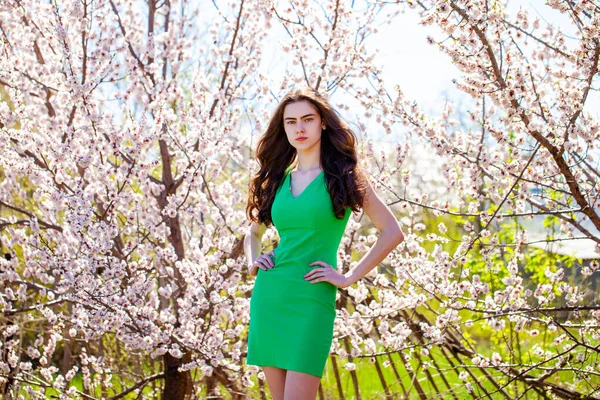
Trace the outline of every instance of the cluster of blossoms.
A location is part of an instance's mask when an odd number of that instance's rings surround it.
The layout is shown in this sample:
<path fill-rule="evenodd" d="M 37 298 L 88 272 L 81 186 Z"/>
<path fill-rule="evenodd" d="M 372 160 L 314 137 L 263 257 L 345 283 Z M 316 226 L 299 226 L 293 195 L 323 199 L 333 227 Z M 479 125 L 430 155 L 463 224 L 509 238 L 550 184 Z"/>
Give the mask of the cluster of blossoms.
<path fill-rule="evenodd" d="M 236 393 L 248 392 L 264 374 L 244 364 L 252 285 L 240 244 L 248 226 L 244 208 L 249 175 L 258 167 L 248 154 L 278 95 L 301 83 L 329 93 L 339 88 L 352 97 L 337 108 L 362 113 L 357 125 L 361 134 L 371 119 L 387 134 L 403 126 L 409 138 L 386 154 L 368 140 L 360 151 L 361 165 L 375 178 L 374 187 L 397 208 L 407 237 L 380 268 L 348 289 L 339 291 L 331 355 L 343 359 L 343 369 L 355 378 L 363 360 L 417 376 L 442 360 L 451 364 L 465 391 L 486 393 L 478 378 L 491 368 L 509 379 L 532 383 L 541 391 L 553 370 L 576 371 L 576 386 L 561 392 L 576 396 L 598 388 L 579 383 L 594 375 L 590 354 L 600 341 L 600 308 L 587 305 L 585 284 L 598 276 L 598 261 L 576 267 L 576 281 L 550 256 L 533 257 L 528 244 L 533 241 L 520 223 L 523 219 L 551 215 L 551 227 L 568 238 L 578 235 L 599 243 L 587 225 L 599 229 L 597 152 L 600 124 L 586 109 L 586 101 L 597 81 L 600 14 L 592 2 L 548 1 L 548 5 L 573 18 L 581 36 L 577 41 L 521 10 L 512 18 L 502 4 L 478 0 L 405 2 L 411 8 L 420 8 L 421 24 L 438 26 L 444 39 L 429 38 L 462 73 L 455 85 L 472 98 L 473 106 L 467 113 L 473 129 L 461 122 L 451 102 L 437 115 L 427 115 L 397 87 L 389 94 L 375 55 L 364 44 L 379 23 L 392 21 L 403 5 L 370 4 L 357 10 L 348 2 L 295 0 L 287 4 L 262 0 L 215 3 L 214 19 L 203 21 L 196 1 L 173 0 L 142 8 L 129 1 L 52 3 L 6 0 L 0 12 L 0 215 L 0 383 L 31 398 L 43 398 L 50 388 L 64 398 L 117 395 L 113 377 L 132 376 L 131 389 L 154 395 L 148 384 L 160 380 L 163 388 L 193 379 L 197 397 L 221 385 Z M 361 214 L 352 215 L 340 248 L 340 269 L 351 268 L 377 239 L 373 229 L 363 228 Z M 273 47 L 288 64 L 281 80 L 263 70 L 271 32 L 285 32 Z M 427 181 L 415 163 L 423 147 L 434 156 L 442 178 Z M 516 355 L 513 340 L 530 349 L 531 360 Z M 528 271 L 530 261 L 543 265 L 539 274 Z M 271 229 L 264 237 L 268 247 L 276 237 Z M 502 345 L 485 351 L 491 337 Z"/>
<path fill-rule="evenodd" d="M 379 278 L 347 291 L 359 316 L 344 319 L 335 327 L 341 338 L 353 338 L 360 331 L 351 327 L 353 319 L 363 326 L 372 318 L 378 329 L 369 334 L 382 348 L 370 353 L 361 345 L 363 357 L 417 346 L 444 345 L 456 351 L 457 341 L 476 326 L 501 341 L 495 350 L 487 353 L 483 344 L 474 351 L 458 346 L 471 357 L 454 359 L 470 370 L 495 368 L 513 380 L 545 379 L 550 367 L 574 372 L 578 390 L 561 392 L 565 396 L 576 396 L 579 389 L 587 393 L 584 382 L 591 367 L 588 356 L 599 341 L 597 295 L 586 289 L 598 270 L 598 261 L 559 264 L 553 257 L 528 246 L 536 242 L 523 226 L 523 222 L 534 218 L 566 238 L 585 239 L 598 249 L 599 238 L 594 234 L 600 227 L 597 156 L 600 123 L 585 104 L 598 82 L 600 13 L 593 2 L 556 1 L 547 3 L 573 22 L 581 39 L 569 39 L 565 30 L 546 24 L 522 9 L 511 15 L 503 4 L 480 1 L 406 1 L 407 7 L 420 9 L 422 25 L 434 25 L 441 29 L 440 39 L 430 37 L 428 41 L 447 54 L 463 75 L 453 83 L 473 99 L 467 112 L 473 128 L 457 118 L 458 111 L 448 102 L 439 115 L 427 115 L 397 87 L 389 94 L 382 78 L 373 73 L 374 90 L 353 89 L 354 97 L 366 108 L 365 119 L 378 112 L 378 120 L 405 125 L 411 144 L 437 155 L 443 179 L 435 184 L 447 188 L 448 200 L 433 195 L 436 189 L 425 184 L 424 174 L 412 170 L 404 146 L 397 146 L 395 158 L 381 155 L 377 160 L 377 179 L 390 191 L 391 202 L 403 202 L 399 208 L 406 216 L 402 221 L 408 234 L 402 246 L 390 256 L 391 276 L 386 273 L 385 287 L 379 287 Z M 527 361 L 515 354 L 513 340 L 545 350 L 542 359 Z M 506 333 L 524 331 L 532 338 L 546 338 L 544 343 L 511 337 Z M 467 389 L 485 395 L 487 388 L 479 383 L 467 382 Z M 392 339 L 399 336 L 390 330 L 392 320 L 395 326 L 403 326 L 400 344 Z M 432 224 L 422 213 L 448 218 Z M 456 370 L 461 382 L 477 376 Z M 575 355 L 571 364 L 553 361 Z M 447 229 L 457 225 L 454 215 L 460 216 L 459 231 Z M 389 314 L 374 314 L 374 310 L 389 309 Z M 364 154 L 377 157 L 370 146 Z M 591 386 L 598 389 L 597 375 Z M 407 189 L 392 189 L 394 183 Z M 570 266 L 574 273 L 565 274 Z M 506 363 L 509 358 L 519 362 Z"/>

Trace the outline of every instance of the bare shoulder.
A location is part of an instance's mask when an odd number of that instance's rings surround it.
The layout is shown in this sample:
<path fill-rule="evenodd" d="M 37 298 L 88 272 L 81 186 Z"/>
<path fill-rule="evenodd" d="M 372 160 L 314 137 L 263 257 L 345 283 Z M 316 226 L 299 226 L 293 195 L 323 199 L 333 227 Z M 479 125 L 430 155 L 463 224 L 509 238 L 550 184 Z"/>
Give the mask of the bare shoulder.
<path fill-rule="evenodd" d="M 365 194 L 362 208 L 376 227 L 379 232 L 388 231 L 392 231 L 396 233 L 400 230 L 397 220 L 391 210 L 378 195 L 371 184 L 368 179 L 365 179 Z"/>

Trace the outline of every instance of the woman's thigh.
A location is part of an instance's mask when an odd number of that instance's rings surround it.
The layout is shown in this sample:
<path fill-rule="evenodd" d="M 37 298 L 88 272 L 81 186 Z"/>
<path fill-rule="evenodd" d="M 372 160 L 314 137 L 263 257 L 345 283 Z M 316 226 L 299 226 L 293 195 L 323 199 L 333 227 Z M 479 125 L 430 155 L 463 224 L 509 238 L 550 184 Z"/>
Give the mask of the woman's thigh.
<path fill-rule="evenodd" d="M 263 369 L 265 376 L 266 376 L 267 384 L 273 400 L 284 400 L 284 393 L 286 378 L 286 370 L 281 368 L 268 366 L 264 366 Z"/>
<path fill-rule="evenodd" d="M 295 371 L 288 370 L 285 383 L 285 389 L 284 400 L 312 400 L 316 399 L 317 393 L 321 378 L 313 375 Z"/>

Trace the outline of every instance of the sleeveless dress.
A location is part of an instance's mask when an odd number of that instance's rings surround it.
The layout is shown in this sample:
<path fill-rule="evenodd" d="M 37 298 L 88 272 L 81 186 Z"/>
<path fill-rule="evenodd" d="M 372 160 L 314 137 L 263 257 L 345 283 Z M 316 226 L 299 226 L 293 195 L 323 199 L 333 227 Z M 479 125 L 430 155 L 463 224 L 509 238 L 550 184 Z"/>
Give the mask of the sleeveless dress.
<path fill-rule="evenodd" d="M 292 197 L 290 181 L 291 166 L 286 169 L 284 180 L 277 191 L 271 211 L 273 223 L 280 235 L 280 243 L 274 251 L 274 268 L 266 270 L 258 269 L 250 301 L 250 317 L 248 337 L 247 365 L 272 366 L 322 377 L 332 343 L 337 287 L 329 282 L 312 283 L 304 278 L 305 274 L 318 266 L 308 266 L 312 262 L 321 260 L 337 269 L 337 251 L 351 212 L 347 206 L 343 220 L 339 220 L 335 217 L 323 170 L 297 197 Z"/>

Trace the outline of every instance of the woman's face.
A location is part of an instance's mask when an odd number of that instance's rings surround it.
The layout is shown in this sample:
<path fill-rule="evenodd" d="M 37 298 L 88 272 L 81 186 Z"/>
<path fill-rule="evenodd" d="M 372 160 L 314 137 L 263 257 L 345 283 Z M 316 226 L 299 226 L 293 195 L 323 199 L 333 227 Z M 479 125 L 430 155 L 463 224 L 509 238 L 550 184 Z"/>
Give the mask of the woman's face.
<path fill-rule="evenodd" d="M 287 104 L 284 110 L 283 119 L 284 127 L 289 143 L 299 151 L 305 151 L 320 143 L 322 131 L 325 127 L 317 110 L 309 101 L 303 100 Z"/>

